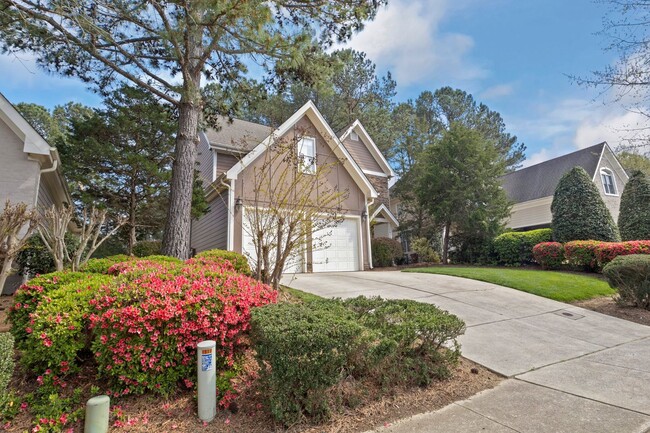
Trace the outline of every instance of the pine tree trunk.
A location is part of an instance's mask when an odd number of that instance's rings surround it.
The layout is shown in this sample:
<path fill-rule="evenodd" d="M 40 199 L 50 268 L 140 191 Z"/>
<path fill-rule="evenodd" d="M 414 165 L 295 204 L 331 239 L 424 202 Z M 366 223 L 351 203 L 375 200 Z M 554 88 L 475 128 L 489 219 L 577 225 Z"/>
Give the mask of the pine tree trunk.
<path fill-rule="evenodd" d="M 133 250 L 136 243 L 136 212 L 137 200 L 135 186 L 134 182 L 132 182 L 131 189 L 130 197 L 129 214 L 129 230 L 128 251 L 128 255 L 131 256 L 133 255 Z M 135 176 L 132 178 L 135 179 Z"/>
<path fill-rule="evenodd" d="M 197 152 L 199 119 L 201 114 L 201 107 L 200 102 L 193 102 L 184 97 L 179 108 L 179 126 L 172 173 L 170 199 L 163 239 L 163 254 L 185 260 L 189 257 L 190 247 L 191 208 L 194 168 Z"/>

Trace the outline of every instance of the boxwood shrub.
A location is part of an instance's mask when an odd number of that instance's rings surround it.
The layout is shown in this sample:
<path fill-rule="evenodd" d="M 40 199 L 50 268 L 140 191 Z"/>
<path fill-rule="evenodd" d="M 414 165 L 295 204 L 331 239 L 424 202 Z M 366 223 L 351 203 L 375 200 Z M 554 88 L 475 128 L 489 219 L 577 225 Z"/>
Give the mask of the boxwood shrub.
<path fill-rule="evenodd" d="M 339 406 L 344 399 L 341 383 L 346 378 L 373 383 L 373 389 L 384 389 L 394 385 L 423 386 L 436 379 L 447 377 L 460 352 L 456 339 L 465 329 L 464 321 L 430 304 L 421 304 L 414 301 L 402 301 L 360 297 L 348 300 L 319 300 L 296 304 L 278 304 L 255 309 L 252 315 L 252 338 L 261 372 L 262 389 L 275 418 L 289 426 L 305 418 L 318 421 L 325 419 Z"/>
<path fill-rule="evenodd" d="M 643 308 L 650 309 L 650 255 L 629 255 L 617 257 L 604 267 L 603 273 L 611 287 L 617 290 L 618 294 L 618 302 Z"/>
<path fill-rule="evenodd" d="M 363 345 L 364 334 L 369 333 L 355 319 L 352 313 L 343 306 L 331 301 L 316 301 L 306 304 L 281 303 L 253 310 L 251 325 L 251 335 L 260 368 L 260 380 L 272 414 L 277 420 L 287 425 L 293 424 L 305 417 L 318 421 L 327 419 L 333 410 L 327 391 L 350 373 L 353 366 L 350 360 Z"/>
<path fill-rule="evenodd" d="M 372 239 L 372 255 L 373 265 L 377 267 L 387 267 L 392 266 L 395 262 L 403 257 L 403 250 L 400 242 L 393 239 L 382 237 Z"/>
<path fill-rule="evenodd" d="M 544 242 L 550 242 L 552 239 L 552 229 L 545 228 L 521 232 L 510 232 L 504 233 L 496 237 L 493 242 L 493 247 L 496 253 L 499 263 L 512 266 L 516 266 L 530 264 L 534 262 L 533 247 L 538 244 Z"/>

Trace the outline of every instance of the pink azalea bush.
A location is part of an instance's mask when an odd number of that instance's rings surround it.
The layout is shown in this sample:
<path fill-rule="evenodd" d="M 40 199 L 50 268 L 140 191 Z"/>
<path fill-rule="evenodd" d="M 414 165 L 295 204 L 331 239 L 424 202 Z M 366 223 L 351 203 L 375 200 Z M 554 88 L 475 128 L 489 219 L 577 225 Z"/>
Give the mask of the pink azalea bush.
<path fill-rule="evenodd" d="M 543 242 L 535 245 L 532 250 L 534 260 L 538 263 L 545 269 L 556 269 L 560 267 L 564 261 L 564 247 L 561 243 L 555 242 Z"/>
<path fill-rule="evenodd" d="M 232 366 L 245 344 L 244 336 L 250 325 L 250 308 L 276 301 L 277 292 L 256 280 L 235 272 L 232 264 L 224 261 L 211 261 L 206 258 L 190 259 L 180 267 L 171 267 L 158 263 L 129 262 L 111 267 L 110 273 L 128 276 L 130 272 L 135 276 L 99 291 L 91 303 L 94 310 L 90 318 L 94 339 L 92 347 L 101 374 L 114 379 L 121 394 L 142 393 L 149 390 L 168 395 L 181 381 L 190 388 L 195 374 L 195 350 L 198 342 L 210 339 L 217 341 L 217 368 L 227 369 Z"/>

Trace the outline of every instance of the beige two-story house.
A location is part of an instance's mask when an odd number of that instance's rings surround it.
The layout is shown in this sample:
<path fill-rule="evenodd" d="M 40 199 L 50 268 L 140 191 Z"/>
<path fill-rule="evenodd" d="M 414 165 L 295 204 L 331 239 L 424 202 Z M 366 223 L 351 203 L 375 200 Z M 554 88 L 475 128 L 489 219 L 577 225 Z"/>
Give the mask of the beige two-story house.
<path fill-rule="evenodd" d="M 311 100 L 302 107 L 281 125 L 275 128 L 236 119 L 223 123 L 220 129 L 203 131 L 200 135 L 198 169 L 204 182 L 209 203 L 209 212 L 192 223 L 191 248 L 196 252 L 215 248 L 231 250 L 251 257 L 254 253 L 252 240 L 244 226 L 245 222 L 244 214 L 250 206 L 256 206 L 253 177 L 254 170 L 261 165 L 265 154 L 275 141 L 288 140 L 300 134 L 299 147 L 303 155 L 316 163 L 329 161 L 333 166 L 326 179 L 326 187 L 348 192 L 341 205 L 344 216 L 343 221 L 323 234 L 326 248 L 305 248 L 304 256 L 299 258 L 289 271 L 302 272 L 352 271 L 372 268 L 371 237 L 397 231 L 397 222 L 389 209 L 388 183 L 394 172 L 361 123 L 357 121 L 338 134 L 333 131 Z"/>

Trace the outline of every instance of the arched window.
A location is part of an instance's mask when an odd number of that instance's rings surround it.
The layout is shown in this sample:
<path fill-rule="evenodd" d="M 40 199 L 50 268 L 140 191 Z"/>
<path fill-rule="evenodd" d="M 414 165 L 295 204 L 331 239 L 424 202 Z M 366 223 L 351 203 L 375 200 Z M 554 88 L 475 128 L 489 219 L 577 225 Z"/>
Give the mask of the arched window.
<path fill-rule="evenodd" d="M 612 170 L 603 167 L 600 171 L 601 178 L 604 190 L 606 195 L 618 195 L 615 182 L 614 176 Z"/>

